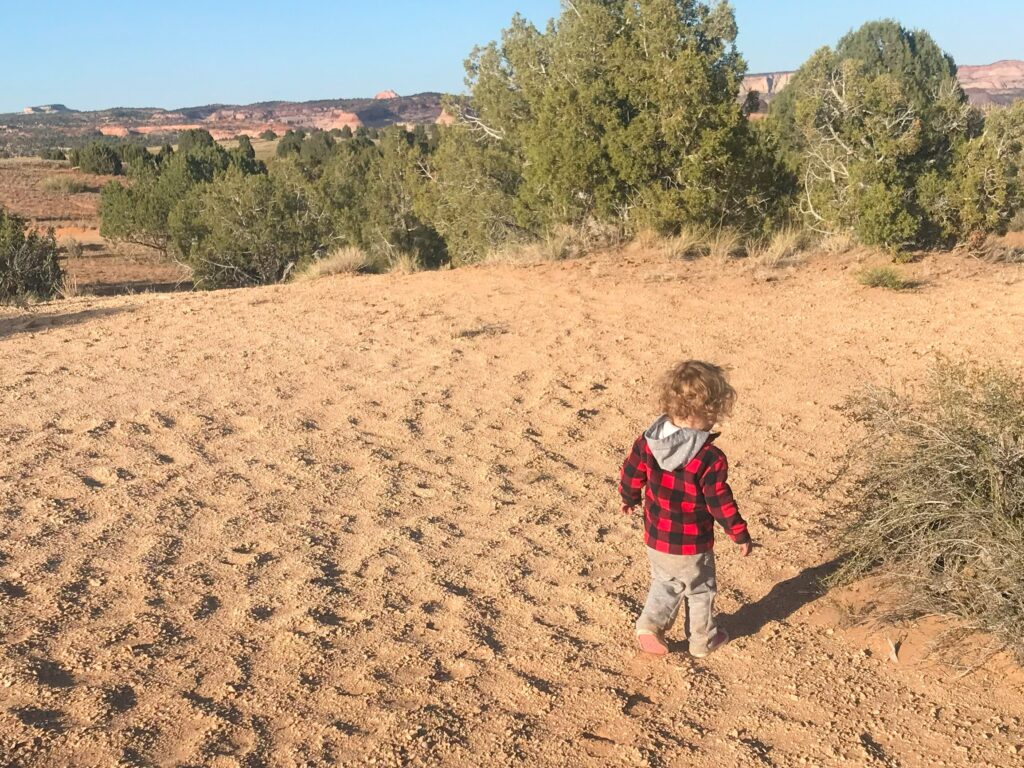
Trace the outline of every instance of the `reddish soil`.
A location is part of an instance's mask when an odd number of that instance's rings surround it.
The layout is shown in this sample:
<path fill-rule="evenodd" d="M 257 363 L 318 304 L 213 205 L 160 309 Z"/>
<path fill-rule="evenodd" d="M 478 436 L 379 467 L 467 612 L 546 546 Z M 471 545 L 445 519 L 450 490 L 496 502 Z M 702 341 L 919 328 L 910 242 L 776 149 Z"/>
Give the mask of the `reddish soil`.
<path fill-rule="evenodd" d="M 524 267 L 497 266 L 400 276 L 344 276 L 266 289 L 70 300 L 23 311 L 0 308 L 0 445 L 0 755 L 16 766 L 508 766 L 1020 766 L 1024 757 L 1024 679 L 1004 654 L 990 655 L 984 638 L 952 650 L 957 668 L 922 655 L 933 625 L 873 626 L 858 622 L 871 588 L 824 595 L 815 584 L 836 556 L 841 490 L 830 485 L 856 432 L 837 407 L 866 382 L 919 382 L 937 353 L 1024 365 L 1024 270 L 945 255 L 901 268 L 924 283 L 904 294 L 859 286 L 850 259 L 821 257 L 767 282 L 737 263 L 675 262 L 632 248 L 575 262 Z M 679 631 L 667 660 L 638 657 L 630 628 L 647 586 L 639 522 L 619 515 L 615 479 L 626 447 L 653 416 L 651 386 L 666 364 L 685 355 L 727 363 L 742 398 L 720 442 L 732 459 L 733 484 L 760 548 L 744 560 L 724 540 L 719 547 L 720 612 L 735 640 L 701 662 L 689 657 Z M 896 663 L 890 660 L 886 638 L 905 640 Z"/>

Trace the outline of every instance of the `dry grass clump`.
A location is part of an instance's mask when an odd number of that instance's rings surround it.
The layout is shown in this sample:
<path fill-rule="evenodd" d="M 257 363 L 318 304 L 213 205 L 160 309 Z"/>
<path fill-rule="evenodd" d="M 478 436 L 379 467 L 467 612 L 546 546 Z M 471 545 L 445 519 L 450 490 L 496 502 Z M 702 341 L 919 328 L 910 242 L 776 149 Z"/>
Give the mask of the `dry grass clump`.
<path fill-rule="evenodd" d="M 876 267 L 865 270 L 858 275 L 858 282 L 868 287 L 878 287 L 896 291 L 908 290 L 917 286 L 914 281 L 907 279 L 892 267 Z"/>
<path fill-rule="evenodd" d="M 589 220 L 577 226 L 567 225 L 558 225 L 551 229 L 546 237 L 526 242 L 510 243 L 489 253 L 482 259 L 482 263 L 520 264 L 518 265 L 577 259 L 598 251 L 616 247 L 624 243 L 624 234 L 621 226 Z"/>
<path fill-rule="evenodd" d="M 398 251 L 389 257 L 387 271 L 394 274 L 408 275 L 422 270 L 423 266 L 418 254 L 412 253 L 405 251 Z"/>
<path fill-rule="evenodd" d="M 82 257 L 84 253 L 84 249 L 81 243 L 74 237 L 65 237 L 61 243 L 61 244 L 66 255 L 69 259 L 77 259 Z"/>
<path fill-rule="evenodd" d="M 991 263 L 1018 264 L 1024 263 L 1024 244 L 1020 243 L 1018 238 L 1012 236 L 1002 237 L 987 236 L 966 247 L 969 254 L 975 257 Z"/>
<path fill-rule="evenodd" d="M 802 229 L 790 226 L 778 230 L 765 244 L 751 250 L 750 255 L 753 263 L 758 266 L 769 269 L 777 269 L 795 266 L 803 263 L 805 254 L 812 244 L 812 240 L 807 231 Z"/>
<path fill-rule="evenodd" d="M 688 260 L 707 256 L 710 250 L 705 236 L 696 231 L 688 229 L 682 229 L 678 234 L 663 241 L 661 247 L 662 252 L 670 259 L 683 259 Z"/>
<path fill-rule="evenodd" d="M 850 415 L 867 426 L 868 435 L 855 452 L 864 469 L 859 492 L 851 505 L 856 517 L 839 538 L 845 562 L 832 579 L 834 583 L 845 583 L 869 573 L 879 574 L 884 586 L 894 588 L 904 600 L 894 615 L 906 617 L 935 613 L 958 616 L 969 628 L 995 634 L 1024 661 L 1024 379 L 1005 368 L 941 361 L 935 365 L 921 398 L 914 401 L 889 389 L 871 388 L 849 404 Z"/>
<path fill-rule="evenodd" d="M 747 255 L 747 250 L 745 241 L 741 234 L 732 229 L 720 228 L 709 233 L 706 237 L 705 242 L 707 249 L 707 255 L 718 260 L 727 260 L 735 258 L 741 258 Z"/>
<path fill-rule="evenodd" d="M 84 295 L 81 289 L 77 278 L 72 274 L 65 272 L 62 277 L 59 285 L 57 286 L 56 293 L 58 297 L 65 300 L 78 297 Z"/>
<path fill-rule="evenodd" d="M 857 243 L 854 237 L 848 232 L 836 232 L 825 235 L 818 244 L 818 248 L 823 252 L 830 255 L 843 255 L 853 250 L 857 247 Z"/>
<path fill-rule="evenodd" d="M 363 273 L 377 271 L 372 260 L 362 249 L 352 246 L 344 246 L 336 249 L 323 258 L 311 262 L 303 268 L 295 273 L 294 279 L 298 281 L 306 281 L 334 275 Z"/>
<path fill-rule="evenodd" d="M 67 175 L 62 175 L 45 178 L 42 182 L 42 186 L 45 190 L 61 194 L 78 194 L 90 191 L 90 185 L 84 181 Z"/>
<path fill-rule="evenodd" d="M 1015 213 L 1008 223 L 1008 232 L 1024 232 L 1024 209 L 1019 209 Z"/>

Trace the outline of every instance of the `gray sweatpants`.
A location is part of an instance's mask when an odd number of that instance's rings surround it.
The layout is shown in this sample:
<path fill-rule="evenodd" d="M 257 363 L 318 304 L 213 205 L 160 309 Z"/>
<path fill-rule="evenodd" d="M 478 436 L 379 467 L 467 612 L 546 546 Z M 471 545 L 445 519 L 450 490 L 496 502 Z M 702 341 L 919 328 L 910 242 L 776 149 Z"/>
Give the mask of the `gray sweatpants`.
<path fill-rule="evenodd" d="M 695 555 L 673 555 L 662 553 L 646 547 L 651 569 L 651 585 L 644 609 L 636 623 L 636 630 L 662 631 L 670 629 L 675 622 L 684 599 L 687 607 L 685 630 L 690 640 L 691 649 L 705 650 L 709 641 L 717 632 L 714 619 L 714 601 L 717 590 L 715 568 L 715 559 L 713 551 Z"/>

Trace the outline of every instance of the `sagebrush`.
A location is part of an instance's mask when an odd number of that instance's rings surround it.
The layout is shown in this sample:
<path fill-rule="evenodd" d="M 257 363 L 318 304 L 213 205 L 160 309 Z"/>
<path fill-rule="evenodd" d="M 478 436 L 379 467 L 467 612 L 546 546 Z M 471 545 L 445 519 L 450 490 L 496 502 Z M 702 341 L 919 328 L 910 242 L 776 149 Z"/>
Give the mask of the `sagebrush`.
<path fill-rule="evenodd" d="M 28 298 L 49 299 L 57 295 L 62 284 L 62 272 L 58 257 L 58 249 L 52 230 L 44 233 L 28 227 L 26 221 L 0 208 L 0 302 L 23 301 Z"/>
<path fill-rule="evenodd" d="M 912 398 L 888 388 L 871 388 L 849 403 L 850 416 L 867 426 L 866 438 L 855 451 L 864 475 L 852 504 L 855 514 L 839 540 L 845 562 L 833 579 L 840 584 L 873 572 L 899 595 L 899 613 L 908 616 L 942 613 L 959 617 L 967 627 L 995 634 L 1024 661 L 1024 381 L 1018 373 L 1003 367 L 940 360 L 934 367 L 919 397 Z"/>

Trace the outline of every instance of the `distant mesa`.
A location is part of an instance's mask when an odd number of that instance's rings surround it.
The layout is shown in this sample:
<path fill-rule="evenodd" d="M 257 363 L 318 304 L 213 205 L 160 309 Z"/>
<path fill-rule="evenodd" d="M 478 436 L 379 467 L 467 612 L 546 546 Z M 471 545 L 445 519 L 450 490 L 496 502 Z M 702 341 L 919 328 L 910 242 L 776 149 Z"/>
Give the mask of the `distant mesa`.
<path fill-rule="evenodd" d="M 315 128 L 327 131 L 348 127 L 353 130 L 362 126 L 363 122 L 357 114 L 340 110 L 332 110 L 326 113 L 316 116 L 312 121 Z"/>
<path fill-rule="evenodd" d="M 387 100 L 399 98 L 399 94 L 393 90 L 387 90 L 379 92 L 373 97 L 377 100 Z"/>
<path fill-rule="evenodd" d="M 63 113 L 67 113 L 72 111 L 62 104 L 51 104 L 47 105 L 33 106 L 24 108 L 23 113 L 27 115 L 40 114 L 45 114 L 49 115 Z"/>
<path fill-rule="evenodd" d="M 99 132 L 104 136 L 124 138 L 128 136 L 129 132 L 128 127 L 117 125 L 102 125 L 98 127 Z"/>

